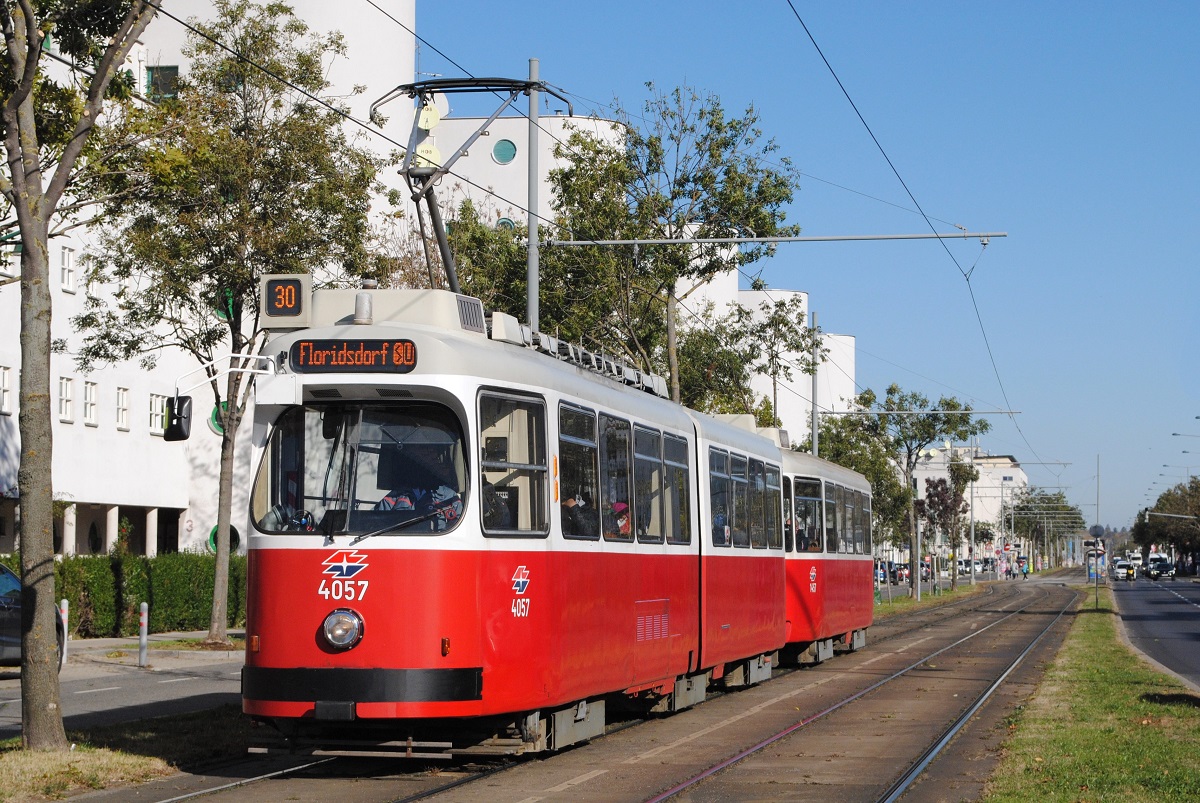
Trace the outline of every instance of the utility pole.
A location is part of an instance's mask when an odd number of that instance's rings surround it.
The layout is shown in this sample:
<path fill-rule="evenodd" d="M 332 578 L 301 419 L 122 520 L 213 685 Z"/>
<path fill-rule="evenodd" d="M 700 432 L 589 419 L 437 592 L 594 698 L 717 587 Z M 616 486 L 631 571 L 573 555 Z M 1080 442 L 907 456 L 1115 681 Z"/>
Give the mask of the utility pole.
<path fill-rule="evenodd" d="M 529 61 L 528 148 L 528 237 L 527 260 L 527 317 L 531 332 L 539 331 L 539 301 L 540 285 L 539 261 L 538 192 L 539 184 L 538 169 L 539 161 L 538 128 L 538 104 L 539 60 L 532 57 Z"/>
<path fill-rule="evenodd" d="M 817 317 L 816 312 L 810 310 L 810 328 L 813 335 L 812 360 L 814 368 L 812 376 L 811 389 L 811 435 L 812 453 L 814 457 L 819 456 L 819 419 L 817 395 L 818 387 L 819 347 L 816 339 L 817 329 Z"/>

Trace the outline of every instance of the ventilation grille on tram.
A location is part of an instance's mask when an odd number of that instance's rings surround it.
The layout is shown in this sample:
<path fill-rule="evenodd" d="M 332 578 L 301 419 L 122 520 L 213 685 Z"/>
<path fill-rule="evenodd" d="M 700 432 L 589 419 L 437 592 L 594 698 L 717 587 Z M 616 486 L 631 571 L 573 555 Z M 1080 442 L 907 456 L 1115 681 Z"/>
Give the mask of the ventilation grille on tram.
<path fill-rule="evenodd" d="M 480 333 L 486 334 L 485 316 L 481 300 L 473 297 L 457 295 L 460 324 L 463 329 Z"/>

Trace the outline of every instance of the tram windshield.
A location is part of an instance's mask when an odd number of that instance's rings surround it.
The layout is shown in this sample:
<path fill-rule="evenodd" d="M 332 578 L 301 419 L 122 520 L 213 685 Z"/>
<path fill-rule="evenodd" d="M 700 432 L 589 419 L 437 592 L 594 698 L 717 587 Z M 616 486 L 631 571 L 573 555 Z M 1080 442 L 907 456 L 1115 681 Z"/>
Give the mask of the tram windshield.
<path fill-rule="evenodd" d="M 311 532 L 326 535 L 408 534 L 450 530 L 458 524 L 465 503 L 467 474 L 462 431 L 455 414 L 442 406 L 427 404 L 386 405 L 346 404 L 298 407 L 288 410 L 278 419 L 257 474 L 251 498 L 251 515 L 259 530 L 269 533 Z"/>

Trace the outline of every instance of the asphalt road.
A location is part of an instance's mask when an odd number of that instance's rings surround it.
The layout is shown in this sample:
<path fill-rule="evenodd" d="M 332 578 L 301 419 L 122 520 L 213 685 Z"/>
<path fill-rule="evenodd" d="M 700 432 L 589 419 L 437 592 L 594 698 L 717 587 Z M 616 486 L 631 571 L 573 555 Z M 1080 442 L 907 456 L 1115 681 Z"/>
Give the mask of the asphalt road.
<path fill-rule="evenodd" d="M 60 673 L 61 695 L 65 726 L 70 729 L 206 710 L 226 704 L 240 704 L 240 673 L 243 662 L 241 652 L 223 653 L 150 650 L 146 667 L 137 666 L 138 652 L 136 640 L 124 639 L 70 641 L 67 664 Z M 21 719 L 20 673 L 16 668 L 2 667 L 0 671 L 0 739 L 20 735 Z M 169 634 L 155 638 L 166 639 L 180 634 Z"/>
<path fill-rule="evenodd" d="M 1156 580 L 1140 578 L 1134 581 L 1111 581 L 1116 601 L 1127 636 L 1133 647 L 1185 681 L 1196 691 L 1200 691 L 1200 583 L 1191 578 Z"/>

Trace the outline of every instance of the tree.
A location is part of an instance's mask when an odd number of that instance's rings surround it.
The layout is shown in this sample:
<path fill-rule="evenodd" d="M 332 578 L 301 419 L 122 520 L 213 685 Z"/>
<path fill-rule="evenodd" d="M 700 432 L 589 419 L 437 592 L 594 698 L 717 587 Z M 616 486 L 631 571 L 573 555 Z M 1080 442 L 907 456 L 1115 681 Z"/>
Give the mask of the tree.
<path fill-rule="evenodd" d="M 857 471 L 867 478 L 872 488 L 872 532 L 875 545 L 890 543 L 895 546 L 902 546 L 907 536 L 906 516 L 912 494 L 910 488 L 901 481 L 889 440 L 878 416 L 863 408 L 860 415 L 824 416 L 819 424 L 819 451 L 822 458 Z M 801 450 L 811 451 L 811 438 L 800 446 Z M 868 391 L 870 400 L 874 400 L 874 394 Z M 869 397 L 859 396 L 860 401 Z"/>
<path fill-rule="evenodd" d="M 681 402 L 688 407 L 710 413 L 753 413 L 756 401 L 750 387 L 750 359 L 744 344 L 738 341 L 736 315 L 717 316 L 711 303 L 697 314 L 690 325 L 682 327 L 679 338 Z"/>
<path fill-rule="evenodd" d="M 761 301 L 756 312 L 736 304 L 734 342 L 745 344 L 751 370 L 756 373 L 770 377 L 772 384 L 771 409 L 778 411 L 778 383 L 781 378 L 791 381 L 794 367 L 809 375 L 816 372 L 818 363 L 829 351 L 822 346 L 819 334 L 805 325 L 806 316 L 800 296 Z M 778 426 L 782 424 L 776 417 L 767 426 Z M 761 284 L 754 289 L 764 289 Z"/>
<path fill-rule="evenodd" d="M 681 87 L 665 95 L 647 83 L 651 95 L 637 120 L 620 107 L 613 115 L 621 127 L 622 141 L 618 147 L 575 131 L 565 147 L 556 148 L 556 157 L 569 160 L 569 166 L 551 172 L 559 226 L 576 239 L 672 239 L 788 235 L 799 229 L 783 226 L 784 210 L 798 184 L 797 173 L 785 158 L 777 166 L 766 161 L 777 148 L 772 140 L 761 142 L 758 113 L 750 106 L 741 117 L 728 118 L 718 98 Z M 674 400 L 682 400 L 678 344 L 679 302 L 718 274 L 754 262 L 771 251 L 766 245 L 730 249 L 729 245 L 672 245 L 572 248 L 570 275 L 583 277 L 584 286 L 610 292 L 613 326 L 623 331 L 622 351 L 637 355 L 640 366 L 655 371 L 648 362 L 665 362 Z M 666 336 L 661 351 L 653 338 Z"/>
<path fill-rule="evenodd" d="M 3 132 L 8 169 L 0 179 L 0 191 L 11 208 L 21 240 L 21 369 L 19 429 L 21 449 L 18 483 L 22 519 L 21 554 L 24 620 L 22 626 L 22 743 L 28 749 L 67 750 L 68 746 L 62 722 L 58 681 L 54 615 L 53 506 L 50 371 L 52 305 L 48 272 L 48 242 L 54 222 L 87 159 L 85 155 L 105 102 L 130 51 L 155 15 L 156 6 L 140 0 L 65 0 L 58 2 L 17 1 L 0 3 L 0 21 L 6 42 L 3 63 Z M 44 72 L 45 45 L 52 35 L 63 58 L 88 64 L 89 71 L 72 71 L 62 83 Z"/>
<path fill-rule="evenodd" d="M 1160 494 L 1153 507 L 1139 514 L 1132 533 L 1133 541 L 1145 551 L 1156 545 L 1170 544 L 1179 555 L 1190 555 L 1193 568 L 1200 557 L 1200 478 L 1190 476 L 1187 481 L 1176 485 Z"/>
<path fill-rule="evenodd" d="M 176 347 L 192 355 L 205 368 L 220 421 L 221 439 L 216 574 L 208 641 L 226 643 L 229 535 L 235 445 L 253 383 L 244 372 L 266 341 L 259 324 L 258 281 L 263 274 L 308 272 L 323 268 L 355 274 L 378 273 L 386 268 L 367 258 L 368 208 L 376 190 L 379 161 L 346 137 L 341 113 L 311 99 L 327 89 L 325 63 L 344 51 L 341 35 L 310 36 L 307 26 L 284 4 L 255 5 L 247 0 L 215 0 L 216 19 L 208 23 L 190 20 L 195 29 L 183 53 L 192 64 L 175 97 L 132 112 L 128 127 L 147 133 L 141 145 L 127 152 L 125 170 L 111 178 L 118 189 L 136 188 L 136 200 L 110 208 L 111 222 L 88 261 L 92 280 L 121 282 L 114 306 L 97 300 L 74 323 L 87 334 L 78 361 L 84 371 L 99 363 L 138 356 L 151 365 L 163 348 Z M 233 356 L 217 359 L 227 348 Z"/>
<path fill-rule="evenodd" d="M 928 398 L 918 392 L 905 392 L 897 384 L 888 387 L 885 399 L 877 404 L 874 391 L 866 390 L 855 401 L 862 410 L 875 410 L 875 416 L 853 416 L 852 425 L 863 426 L 876 433 L 887 445 L 887 449 L 907 488 L 913 488 L 913 476 L 923 452 L 932 444 L 947 440 L 962 440 L 987 431 L 990 427 L 987 421 L 973 419 L 970 405 L 964 405 L 953 397 L 942 397 L 931 407 Z M 907 519 L 911 560 L 914 565 L 921 559 L 921 545 L 918 540 L 917 514 L 914 496 L 910 493 L 907 509 Z M 912 580 L 914 592 L 919 581 L 919 573 L 914 570 Z M 873 422 L 859 422 L 863 418 L 875 418 Z"/>
<path fill-rule="evenodd" d="M 1039 551 L 1044 555 L 1057 555 L 1055 543 L 1061 534 L 1086 530 L 1085 518 L 1079 508 L 1069 503 L 1063 491 L 1042 489 L 1035 486 L 1027 486 L 1014 498 L 1012 511 L 1015 532 L 1033 543 L 1035 552 Z"/>
<path fill-rule="evenodd" d="M 941 531 L 946 536 L 946 542 L 951 548 L 951 558 L 958 559 L 959 524 L 962 517 L 970 510 L 960 490 L 952 481 L 940 478 L 925 478 L 925 497 L 914 501 L 914 509 L 919 517 L 927 523 L 929 532 Z M 958 573 L 955 564 L 951 564 L 951 586 L 956 589 Z"/>

